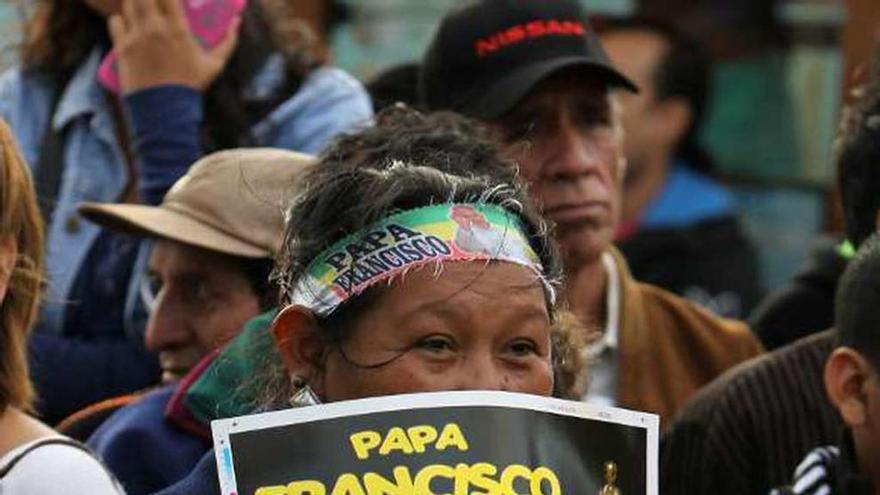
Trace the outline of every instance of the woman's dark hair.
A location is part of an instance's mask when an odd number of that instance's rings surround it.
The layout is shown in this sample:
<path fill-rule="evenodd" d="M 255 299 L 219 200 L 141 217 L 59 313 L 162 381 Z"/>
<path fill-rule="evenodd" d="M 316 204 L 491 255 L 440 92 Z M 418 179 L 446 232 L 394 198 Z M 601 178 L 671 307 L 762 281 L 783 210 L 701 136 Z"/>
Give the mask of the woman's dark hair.
<path fill-rule="evenodd" d="M 838 185 L 841 194 L 847 239 L 857 247 L 877 229 L 877 215 L 880 208 L 880 45 L 877 46 L 873 60 L 873 66 L 869 81 L 858 90 L 860 94 L 858 100 L 845 110 L 842 117 L 838 139 L 835 145 L 838 177 Z"/>
<path fill-rule="evenodd" d="M 319 64 L 305 35 L 294 41 L 290 25 L 295 21 L 289 21 L 285 13 L 268 12 L 262 1 L 250 1 L 243 15 L 238 45 L 224 70 L 206 92 L 204 126 L 202 130 L 203 144 L 207 152 L 254 144 L 249 129 L 297 91 L 306 75 Z M 22 62 L 25 69 L 43 73 L 61 83 L 67 80 L 97 46 L 109 51 L 111 45 L 104 18 L 87 6 L 83 0 L 41 0 L 26 26 L 26 38 L 22 48 Z M 266 99 L 250 100 L 245 97 L 246 89 L 260 69 L 276 54 L 283 58 L 284 80 Z"/>
<path fill-rule="evenodd" d="M 561 262 L 550 232 L 520 182 L 515 164 L 501 158 L 500 150 L 481 124 L 452 113 L 423 114 L 404 107 L 392 107 L 376 116 L 376 125 L 358 133 L 340 138 L 331 145 L 304 177 L 289 213 L 284 240 L 276 269 L 276 277 L 282 290 L 281 301 L 288 304 L 290 291 L 304 275 L 312 260 L 345 236 L 358 232 L 394 213 L 434 204 L 457 202 L 475 202 L 499 205 L 521 218 L 533 248 L 540 258 L 548 279 L 556 283 L 561 280 Z M 360 297 L 353 298 L 321 323 L 329 329 L 344 328 L 369 302 L 372 292 L 368 290 Z"/>

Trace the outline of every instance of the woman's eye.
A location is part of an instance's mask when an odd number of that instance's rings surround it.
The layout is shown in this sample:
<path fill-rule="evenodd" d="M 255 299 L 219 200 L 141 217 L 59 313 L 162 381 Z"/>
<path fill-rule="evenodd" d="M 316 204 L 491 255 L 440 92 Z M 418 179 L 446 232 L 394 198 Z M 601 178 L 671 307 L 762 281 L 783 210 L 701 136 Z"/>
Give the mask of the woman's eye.
<path fill-rule="evenodd" d="M 538 350 L 536 345 L 529 341 L 516 341 L 511 343 L 509 347 L 509 351 L 516 356 L 526 356 L 534 354 L 537 354 Z"/>
<path fill-rule="evenodd" d="M 451 340 L 445 337 L 437 336 L 433 336 L 421 340 L 416 346 L 420 348 L 435 353 L 447 352 L 452 350 L 454 346 Z"/>

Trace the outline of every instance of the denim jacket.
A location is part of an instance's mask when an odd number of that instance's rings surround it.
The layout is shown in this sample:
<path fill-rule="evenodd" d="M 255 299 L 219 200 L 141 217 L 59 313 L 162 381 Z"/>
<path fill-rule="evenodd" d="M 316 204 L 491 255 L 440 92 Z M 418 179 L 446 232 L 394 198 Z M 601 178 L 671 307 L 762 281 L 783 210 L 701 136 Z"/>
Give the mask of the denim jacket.
<path fill-rule="evenodd" d="M 49 79 L 40 73 L 14 68 L 0 76 L 0 116 L 8 121 L 16 135 L 25 158 L 32 167 L 36 164 L 47 126 L 51 125 L 64 136 L 62 153 L 64 167 L 58 201 L 51 225 L 47 229 L 47 274 L 49 285 L 37 333 L 45 335 L 71 335 L 70 329 L 64 328 L 70 295 L 83 264 L 100 233 L 99 227 L 82 219 L 77 212 L 78 204 L 85 201 L 114 202 L 121 198 L 130 180 L 125 157 L 117 142 L 112 111 L 106 92 L 97 84 L 95 76 L 103 55 L 97 48 L 74 73 L 60 96 L 54 114 L 50 115 L 56 89 Z M 311 153 L 319 151 L 335 136 L 367 121 L 372 113 L 369 99 L 361 84 L 340 69 L 325 67 L 314 70 L 300 85 L 299 90 L 252 129 L 257 145 L 284 148 Z M 195 118 L 194 135 L 201 120 L 201 94 L 179 87 L 159 87 L 124 100 L 136 152 L 139 131 L 150 132 L 145 127 L 173 126 L 175 116 L 166 108 L 148 116 L 131 114 L 132 107 L 150 107 L 150 100 L 162 108 L 163 98 L 176 91 L 181 98 L 189 98 L 190 118 Z M 198 156 L 178 157 L 178 163 L 153 164 L 136 154 L 135 160 L 141 180 L 152 187 L 155 203 Z M 120 322 L 119 335 L 141 346 L 144 320 L 137 310 L 137 268 L 129 283 L 124 322 Z M 282 63 L 279 56 L 269 60 L 248 89 L 246 98 L 259 98 L 270 93 L 282 79 Z M 85 341 L 91 340 L 88 329 L 75 329 L 74 333 Z M 60 356 L 47 356 L 46 360 L 60 357 L 76 359 L 68 350 Z M 89 359 L 114 359 L 92 352 Z M 117 369 L 108 365 L 101 369 L 111 375 Z M 77 380 L 96 380 L 96 376 L 77 376 Z M 147 257 L 142 250 L 138 264 L 142 265 Z M 76 376 L 75 364 L 67 362 L 75 367 L 68 372 Z M 59 383 L 54 389 L 65 389 Z"/>

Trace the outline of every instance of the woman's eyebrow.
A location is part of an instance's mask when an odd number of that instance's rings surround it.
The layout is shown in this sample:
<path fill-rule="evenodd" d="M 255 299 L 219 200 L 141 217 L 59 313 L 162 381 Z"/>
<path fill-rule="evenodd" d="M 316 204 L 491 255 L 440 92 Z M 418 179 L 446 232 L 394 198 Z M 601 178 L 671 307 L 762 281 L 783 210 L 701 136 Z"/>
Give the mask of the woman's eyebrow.
<path fill-rule="evenodd" d="M 400 323 L 405 323 L 414 318 L 425 315 L 436 317 L 445 320 L 456 320 L 462 318 L 462 311 L 458 310 L 461 305 L 449 304 L 450 297 L 441 299 L 431 301 L 427 301 L 405 311 L 401 313 Z"/>

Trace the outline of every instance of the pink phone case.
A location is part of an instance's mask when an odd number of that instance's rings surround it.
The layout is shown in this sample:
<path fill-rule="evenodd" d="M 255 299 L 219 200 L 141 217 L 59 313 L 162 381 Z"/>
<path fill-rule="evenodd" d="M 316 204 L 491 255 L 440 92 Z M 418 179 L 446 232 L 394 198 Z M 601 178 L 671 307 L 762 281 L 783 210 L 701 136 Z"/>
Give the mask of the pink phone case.
<path fill-rule="evenodd" d="M 193 33 L 206 50 L 213 47 L 223 40 L 231 23 L 245 8 L 247 0 L 180 0 L 184 7 L 185 13 Z M 119 93 L 121 89 L 116 63 L 117 56 L 115 51 L 111 51 L 102 62 L 98 72 L 98 82 L 112 92 Z"/>

